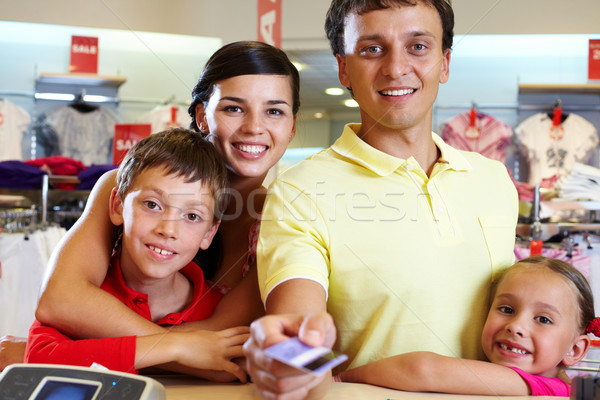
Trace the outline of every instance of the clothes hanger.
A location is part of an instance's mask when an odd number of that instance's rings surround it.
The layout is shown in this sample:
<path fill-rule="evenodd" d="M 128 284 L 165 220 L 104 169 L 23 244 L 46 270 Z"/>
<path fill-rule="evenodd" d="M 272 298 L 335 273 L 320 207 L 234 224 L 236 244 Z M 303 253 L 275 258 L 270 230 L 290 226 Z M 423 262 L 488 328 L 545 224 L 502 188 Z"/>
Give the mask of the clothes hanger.
<path fill-rule="evenodd" d="M 86 92 L 84 89 L 80 94 L 76 94 L 74 100 L 69 106 L 77 111 L 82 113 L 86 113 L 94 111 L 98 109 L 98 106 L 96 106 L 86 102 L 84 99 Z"/>

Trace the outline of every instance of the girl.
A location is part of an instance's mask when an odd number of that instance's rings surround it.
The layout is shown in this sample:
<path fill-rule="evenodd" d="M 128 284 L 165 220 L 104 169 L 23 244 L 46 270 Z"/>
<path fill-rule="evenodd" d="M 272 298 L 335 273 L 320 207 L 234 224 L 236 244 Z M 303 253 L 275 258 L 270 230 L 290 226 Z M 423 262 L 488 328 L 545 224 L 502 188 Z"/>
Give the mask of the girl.
<path fill-rule="evenodd" d="M 194 98 L 189 110 L 193 120 L 191 128 L 205 134 L 227 163 L 231 197 L 217 235 L 208 253 L 200 252 L 196 259 L 219 289 L 228 293 L 219 304 L 210 319 L 185 324 L 175 329 L 203 329 L 218 330 L 248 324 L 264 312 L 256 284 L 255 249 L 259 217 L 266 191 L 262 184 L 269 170 L 281 157 L 295 134 L 296 117 L 299 107 L 299 74 L 282 50 L 260 42 L 237 42 L 223 46 L 209 59 L 192 94 Z M 73 338 L 87 338 L 135 335 L 140 336 L 167 332 L 164 328 L 145 320 L 98 287 L 104 280 L 109 262 L 110 251 L 115 241 L 115 229 L 107 217 L 110 192 L 115 185 L 115 172 L 109 172 L 99 180 L 92 191 L 83 214 L 54 252 L 50 265 L 50 275 L 42 294 L 36 314 L 37 319 L 58 329 Z"/>
<path fill-rule="evenodd" d="M 489 362 L 452 358 L 426 352 L 405 353 L 343 372 L 335 377 L 337 381 L 366 383 L 408 391 L 422 391 L 480 395 L 537 395 L 570 396 L 570 384 L 562 379 L 564 367 L 572 366 L 583 358 L 591 342 L 586 333 L 600 334 L 600 318 L 595 318 L 592 294 L 589 284 L 580 272 L 565 262 L 544 257 L 531 257 L 520 261 L 503 273 L 493 286 L 491 294 L 492 302 L 482 334 L 482 345 Z"/>

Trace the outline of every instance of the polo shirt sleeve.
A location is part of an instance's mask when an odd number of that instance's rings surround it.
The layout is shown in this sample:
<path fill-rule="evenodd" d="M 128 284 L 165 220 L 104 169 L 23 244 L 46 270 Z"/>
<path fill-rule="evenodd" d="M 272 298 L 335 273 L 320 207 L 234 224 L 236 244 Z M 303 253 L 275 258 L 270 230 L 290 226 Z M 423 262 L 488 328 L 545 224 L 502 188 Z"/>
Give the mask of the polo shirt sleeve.
<path fill-rule="evenodd" d="M 263 210 L 257 250 L 257 270 L 261 297 L 264 303 L 268 295 L 276 286 L 288 280 L 299 278 L 308 279 L 319 283 L 327 294 L 328 288 L 329 264 L 329 239 L 326 225 L 323 217 L 309 193 L 281 180 L 277 180 L 271 185 Z"/>
<path fill-rule="evenodd" d="M 63 334 L 56 329 L 42 324 L 35 320 L 30 329 L 26 347 L 25 358 L 25 363 L 45 363 L 71 365 L 89 367 L 95 362 L 111 370 L 133 373 L 138 373 L 134 368 L 135 362 L 136 336 L 96 339 L 73 340 Z"/>

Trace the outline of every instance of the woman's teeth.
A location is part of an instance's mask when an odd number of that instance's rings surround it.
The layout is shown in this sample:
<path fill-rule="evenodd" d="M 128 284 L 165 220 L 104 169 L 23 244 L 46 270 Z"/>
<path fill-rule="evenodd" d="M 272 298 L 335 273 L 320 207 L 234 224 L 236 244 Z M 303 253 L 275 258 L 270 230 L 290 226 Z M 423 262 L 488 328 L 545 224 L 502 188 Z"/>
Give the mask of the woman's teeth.
<path fill-rule="evenodd" d="M 268 146 L 260 145 L 236 145 L 235 147 L 241 151 L 252 154 L 257 154 L 262 152 L 266 150 Z"/>
<path fill-rule="evenodd" d="M 175 253 L 169 251 L 152 246 L 149 246 L 150 249 L 155 252 L 162 255 L 171 255 Z"/>

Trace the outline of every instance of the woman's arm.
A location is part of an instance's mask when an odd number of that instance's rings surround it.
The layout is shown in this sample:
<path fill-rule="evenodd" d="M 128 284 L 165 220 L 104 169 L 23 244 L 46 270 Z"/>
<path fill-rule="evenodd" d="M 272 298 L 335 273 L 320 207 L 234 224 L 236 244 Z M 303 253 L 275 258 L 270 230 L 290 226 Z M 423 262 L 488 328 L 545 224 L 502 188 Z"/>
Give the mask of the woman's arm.
<path fill-rule="evenodd" d="M 125 336 L 132 335 L 140 336 L 164 332 L 164 329 L 138 315 L 110 294 L 99 288 L 106 275 L 115 238 L 115 229 L 109 218 L 108 212 L 110 193 L 116 182 L 116 169 L 104 174 L 98 181 L 91 192 L 83 214 L 62 240 L 54 251 L 50 259 L 35 317 L 41 322 L 54 327 L 75 339 Z"/>
<path fill-rule="evenodd" d="M 529 387 L 516 371 L 506 367 L 488 362 L 447 357 L 428 352 L 411 352 L 380 360 L 343 372 L 336 376 L 336 381 L 366 383 L 405 391 L 426 392 L 434 392 L 473 395 L 529 395 Z"/>
<path fill-rule="evenodd" d="M 256 268 L 252 268 L 248 274 L 233 288 L 224 296 L 215 309 L 212 316 L 204 320 L 185 323 L 181 325 L 172 327 L 176 331 L 187 331 L 200 329 L 211 330 L 219 330 L 229 328 L 235 326 L 246 326 L 256 319 L 264 315 L 264 308 L 260 296 L 257 280 L 257 275 Z"/>

